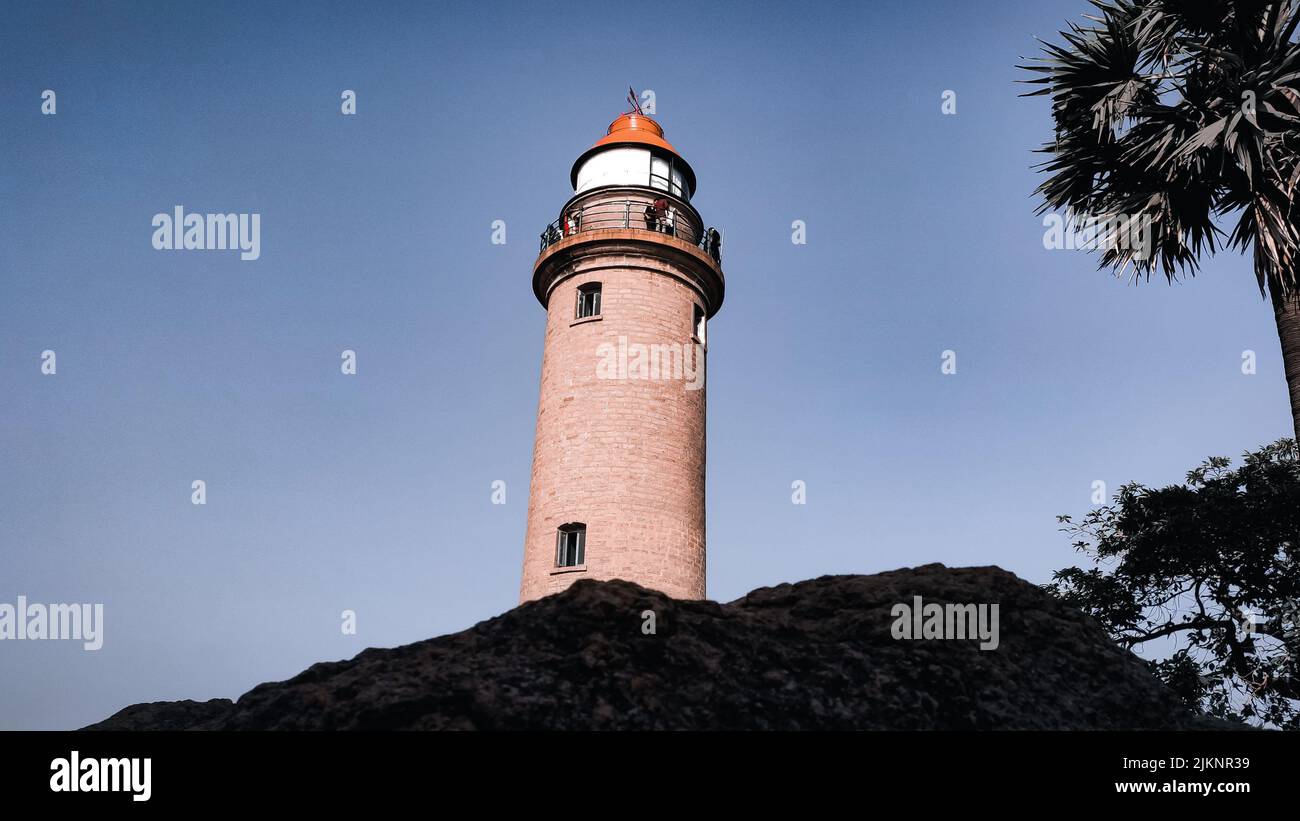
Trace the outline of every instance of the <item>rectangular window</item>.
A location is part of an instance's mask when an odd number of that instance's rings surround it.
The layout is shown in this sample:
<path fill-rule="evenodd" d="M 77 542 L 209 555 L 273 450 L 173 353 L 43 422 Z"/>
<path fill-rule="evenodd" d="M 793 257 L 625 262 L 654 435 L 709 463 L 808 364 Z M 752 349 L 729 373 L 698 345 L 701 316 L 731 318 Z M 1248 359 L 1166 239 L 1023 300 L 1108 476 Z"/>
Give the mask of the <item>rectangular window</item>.
<path fill-rule="evenodd" d="M 706 316 L 704 311 L 699 305 L 694 305 L 693 330 L 695 339 L 702 344 L 706 344 Z"/>
<path fill-rule="evenodd" d="M 556 565 L 560 567 L 572 567 L 584 564 L 585 556 L 585 524 L 576 523 L 562 526 L 557 533 L 557 546 Z"/>
<path fill-rule="evenodd" d="M 671 172 L 671 168 L 669 162 L 661 158 L 652 155 L 651 161 L 650 180 L 649 187 L 666 191 L 670 190 Z"/>
<path fill-rule="evenodd" d="M 578 287 L 577 294 L 576 318 L 580 319 L 600 315 L 600 307 L 601 287 L 600 283 L 588 283 Z"/>

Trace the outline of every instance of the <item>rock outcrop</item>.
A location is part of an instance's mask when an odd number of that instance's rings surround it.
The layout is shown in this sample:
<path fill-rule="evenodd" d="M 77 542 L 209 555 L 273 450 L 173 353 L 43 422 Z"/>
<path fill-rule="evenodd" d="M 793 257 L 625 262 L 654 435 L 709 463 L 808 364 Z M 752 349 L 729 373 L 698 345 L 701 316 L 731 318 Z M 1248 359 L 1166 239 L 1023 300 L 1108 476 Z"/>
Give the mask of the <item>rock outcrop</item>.
<path fill-rule="evenodd" d="M 289 681 L 261 684 L 236 700 L 166 702 L 134 705 L 87 729 L 329 729 L 575 729 L 1176 729 L 1224 726 L 1193 715 L 1135 657 L 1115 646 L 1092 620 L 1002 569 L 925 566 L 868 576 L 835 576 L 759 589 L 732 603 L 676 600 L 629 582 L 579 581 L 562 593 L 525 604 L 462 632 L 390 649 L 368 649 L 349 661 L 318 663 Z M 916 595 L 926 603 L 999 604 L 998 647 L 982 651 L 977 640 L 899 640 L 890 635 L 895 604 L 912 604 Z M 654 611 L 655 634 L 644 633 L 645 611 Z"/>

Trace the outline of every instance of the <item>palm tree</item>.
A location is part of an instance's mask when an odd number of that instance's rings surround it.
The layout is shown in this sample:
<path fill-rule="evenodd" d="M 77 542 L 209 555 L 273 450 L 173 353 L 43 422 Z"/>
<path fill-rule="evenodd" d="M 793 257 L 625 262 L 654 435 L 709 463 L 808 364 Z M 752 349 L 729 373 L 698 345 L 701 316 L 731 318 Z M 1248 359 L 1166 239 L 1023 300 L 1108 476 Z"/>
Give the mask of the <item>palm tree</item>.
<path fill-rule="evenodd" d="M 1038 167 L 1051 175 L 1036 190 L 1045 199 L 1038 212 L 1066 210 L 1075 227 L 1092 220 L 1103 267 L 1147 280 L 1155 269 L 1171 282 L 1183 274 L 1194 274 L 1203 256 L 1213 255 L 1219 247 L 1251 251 L 1261 295 L 1273 300 L 1296 436 L 1300 437 L 1300 215 L 1291 205 L 1300 177 L 1300 45 L 1292 40 L 1300 20 L 1300 0 L 1090 0 L 1097 11 L 1061 34 L 1064 44 L 1043 43 L 1045 55 L 1020 68 L 1042 75 L 1023 82 L 1044 86 L 1025 96 L 1051 95 L 1056 138 L 1039 150 L 1052 158 Z M 1218 223 L 1235 218 L 1235 226 L 1225 232 Z"/>

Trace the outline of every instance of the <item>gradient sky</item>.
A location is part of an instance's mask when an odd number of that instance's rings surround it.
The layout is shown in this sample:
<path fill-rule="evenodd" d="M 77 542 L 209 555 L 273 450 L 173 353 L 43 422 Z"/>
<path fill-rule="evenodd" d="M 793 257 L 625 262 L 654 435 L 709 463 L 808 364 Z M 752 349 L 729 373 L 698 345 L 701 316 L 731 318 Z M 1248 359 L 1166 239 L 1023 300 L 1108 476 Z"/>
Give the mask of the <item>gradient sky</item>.
<path fill-rule="evenodd" d="M 568 168 L 623 108 L 628 85 L 655 91 L 658 120 L 700 177 L 696 207 L 725 233 L 726 303 L 709 328 L 708 554 L 710 598 L 732 600 L 761 585 L 930 563 L 1001 566 L 1037 583 L 1077 558 L 1054 516 L 1089 510 L 1092 481 L 1170 483 L 1211 453 L 1235 456 L 1291 432 L 1275 327 L 1244 257 L 1220 254 L 1190 283 L 1134 285 L 1099 271 L 1091 254 L 1043 248 L 1031 151 L 1051 134 L 1047 100 L 1019 98 L 1017 62 L 1087 8 L 1083 0 L 906 4 L 550 4 L 6 3 L 0 22 L 0 601 L 103 602 L 105 647 L 86 653 L 77 642 L 0 641 L 0 728 L 74 728 L 141 701 L 234 696 L 318 662 L 460 630 L 516 604 L 545 317 L 528 284 L 539 232 L 569 196 Z M 260 212 L 262 259 L 244 263 L 235 253 L 153 251 L 151 217 L 180 204 L 192 211 Z M 357 90 L 358 115 L 340 115 L 341 90 Z M 340 635 L 341 610 L 358 612 L 358 635 Z M 357 350 L 358 375 L 340 374 L 342 349 Z M 192 480 L 208 482 L 207 506 L 190 504 Z M 58 375 L 40 374 L 42 350 L 57 351 Z M 940 374 L 942 350 L 957 351 L 958 374 Z M 490 483 L 507 482 L 507 505 L 490 504 Z M 39 112 L 45 88 L 57 91 L 57 115 Z M 792 481 L 807 482 L 807 505 L 791 505 Z M 807 245 L 790 243 L 794 219 L 807 222 Z M 1240 372 L 1245 349 L 1258 352 L 1258 374 Z M 941 114 L 941 94 L 956 91 L 958 114 Z M 507 244 L 490 243 L 495 219 L 507 222 Z"/>

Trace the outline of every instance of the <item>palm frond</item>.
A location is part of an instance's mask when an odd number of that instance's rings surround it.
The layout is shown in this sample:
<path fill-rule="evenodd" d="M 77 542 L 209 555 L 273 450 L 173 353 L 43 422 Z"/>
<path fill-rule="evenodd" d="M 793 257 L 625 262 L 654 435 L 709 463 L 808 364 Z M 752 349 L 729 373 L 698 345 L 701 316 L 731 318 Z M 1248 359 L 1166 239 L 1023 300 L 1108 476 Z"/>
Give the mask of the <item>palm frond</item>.
<path fill-rule="evenodd" d="M 1225 247 L 1252 251 L 1260 289 L 1300 294 L 1300 211 L 1291 206 L 1300 181 L 1300 45 L 1293 41 L 1300 22 L 1300 0 L 1091 0 L 1094 11 L 1060 33 L 1060 43 L 1043 42 L 1041 55 L 1020 67 L 1034 76 L 1021 81 L 1035 87 L 1024 95 L 1051 98 L 1055 137 L 1038 150 L 1048 158 L 1035 167 L 1048 176 L 1034 192 L 1042 199 L 1037 213 L 1062 210 L 1104 220 L 1139 219 L 1150 225 L 1152 249 L 1146 254 L 1130 247 L 1106 247 L 1100 255 L 1100 266 L 1147 277 L 1156 269 L 1171 280 L 1196 270 L 1203 257 Z M 1236 215 L 1235 225 L 1225 234 L 1216 221 Z"/>

